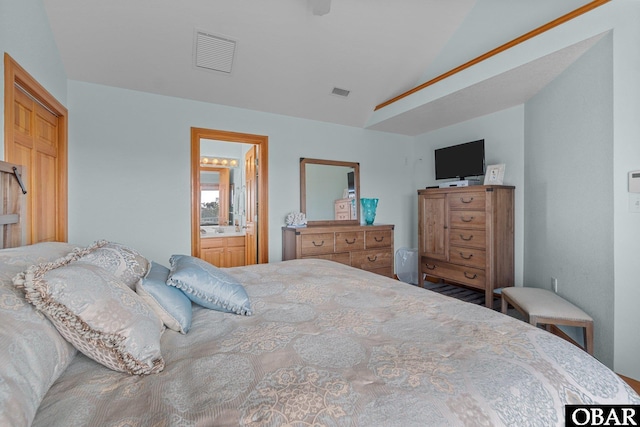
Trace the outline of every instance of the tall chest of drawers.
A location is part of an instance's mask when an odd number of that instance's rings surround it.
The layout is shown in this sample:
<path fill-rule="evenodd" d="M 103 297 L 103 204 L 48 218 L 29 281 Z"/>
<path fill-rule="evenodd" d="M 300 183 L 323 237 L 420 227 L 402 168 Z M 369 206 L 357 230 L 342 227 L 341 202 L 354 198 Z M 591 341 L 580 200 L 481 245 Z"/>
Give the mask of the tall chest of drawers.
<path fill-rule="evenodd" d="M 429 276 L 449 282 L 484 290 L 486 306 L 491 308 L 493 299 L 493 289 L 514 285 L 514 186 L 474 186 L 469 187 L 418 190 L 419 242 L 419 284 L 424 287 L 424 275 Z"/>
<path fill-rule="evenodd" d="M 393 278 L 394 225 L 356 225 L 354 226 L 315 226 L 300 228 L 283 227 L 283 260 L 310 258 L 318 258 L 331 260 Z"/>

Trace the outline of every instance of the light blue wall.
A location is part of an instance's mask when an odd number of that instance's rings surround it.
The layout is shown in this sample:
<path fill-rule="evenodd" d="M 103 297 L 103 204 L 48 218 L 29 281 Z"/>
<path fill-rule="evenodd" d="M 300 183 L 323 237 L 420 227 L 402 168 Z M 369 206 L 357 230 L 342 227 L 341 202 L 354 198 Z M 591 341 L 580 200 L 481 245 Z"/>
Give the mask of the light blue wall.
<path fill-rule="evenodd" d="M 414 192 L 409 168 L 403 165 L 409 162 L 413 147 L 410 137 L 270 114 L 74 81 L 69 81 L 69 112 L 72 119 L 69 125 L 69 240 L 83 245 L 102 238 L 131 245 L 158 262 L 166 262 L 172 253 L 190 253 L 190 127 L 199 127 L 264 135 L 269 136 L 269 253 L 271 262 L 281 260 L 281 227 L 288 212 L 299 211 L 299 157 L 360 162 L 362 197 L 380 197 L 376 222 L 396 224 L 395 247 L 408 246 L 416 229 L 405 203 Z"/>
<path fill-rule="evenodd" d="M 525 104 L 525 222 L 525 282 L 527 286 L 550 289 L 551 276 L 558 279 L 558 294 L 580 307 L 595 319 L 595 356 L 609 367 L 613 365 L 614 323 L 614 282 L 613 187 L 613 99 L 612 38 L 611 34 L 601 40 L 560 76 Z"/>
<path fill-rule="evenodd" d="M 61 103 L 65 106 L 67 97 L 67 79 L 58 50 L 55 44 L 49 22 L 43 5 L 42 0 L 0 0 L 0 52 L 7 53 L 15 60 L 42 85 Z M 0 129 L 4 130 L 4 107 L 2 107 L 3 113 L 0 117 Z M 4 137 L 0 147 L 0 159 L 4 159 Z M 4 76 L 4 61 L 0 61 L 0 75 Z M 0 99 L 4 99 L 4 85 L 0 85 Z"/>
<path fill-rule="evenodd" d="M 640 38 L 640 2 L 633 0 L 617 0 L 612 3 L 616 19 L 613 34 L 613 110 L 614 114 L 613 173 L 614 242 L 615 312 L 614 324 L 615 330 L 614 366 L 617 372 L 640 380 L 640 364 L 637 359 L 640 352 L 640 335 L 637 330 L 640 323 L 640 311 L 637 306 L 640 299 L 640 266 L 638 262 L 640 251 L 640 214 L 629 212 L 628 172 L 640 169 L 640 95 L 640 79 L 638 73 L 640 69 L 640 50 L 637 45 Z"/>

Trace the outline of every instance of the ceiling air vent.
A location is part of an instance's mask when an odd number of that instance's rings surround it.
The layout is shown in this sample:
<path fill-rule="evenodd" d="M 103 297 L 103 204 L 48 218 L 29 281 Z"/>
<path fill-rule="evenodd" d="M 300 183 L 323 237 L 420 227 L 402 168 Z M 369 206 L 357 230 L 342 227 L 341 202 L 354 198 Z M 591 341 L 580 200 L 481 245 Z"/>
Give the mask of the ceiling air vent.
<path fill-rule="evenodd" d="M 346 98 L 350 93 L 350 91 L 348 90 L 335 87 L 334 87 L 331 93 L 333 95 L 341 96 Z"/>
<path fill-rule="evenodd" d="M 237 42 L 228 38 L 197 30 L 195 36 L 195 66 L 201 68 L 230 74 L 232 70 L 234 56 Z"/>

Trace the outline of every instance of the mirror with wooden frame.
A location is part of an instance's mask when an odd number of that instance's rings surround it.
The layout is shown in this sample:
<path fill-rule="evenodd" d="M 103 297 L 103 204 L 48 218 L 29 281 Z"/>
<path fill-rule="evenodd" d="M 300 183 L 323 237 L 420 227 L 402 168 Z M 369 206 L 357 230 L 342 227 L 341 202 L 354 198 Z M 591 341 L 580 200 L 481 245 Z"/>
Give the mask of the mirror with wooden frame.
<path fill-rule="evenodd" d="M 359 197 L 360 193 L 359 180 L 359 163 L 318 159 L 300 158 L 300 209 L 306 216 L 308 225 L 359 225 Z"/>

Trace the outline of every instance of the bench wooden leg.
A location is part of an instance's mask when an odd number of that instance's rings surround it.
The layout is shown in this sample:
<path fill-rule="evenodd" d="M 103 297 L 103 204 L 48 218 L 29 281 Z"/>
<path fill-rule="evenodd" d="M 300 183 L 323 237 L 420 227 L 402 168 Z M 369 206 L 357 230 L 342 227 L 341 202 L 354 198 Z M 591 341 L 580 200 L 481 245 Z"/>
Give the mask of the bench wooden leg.
<path fill-rule="evenodd" d="M 585 324 L 584 331 L 584 336 L 585 350 L 591 355 L 593 355 L 594 349 L 594 335 L 593 322 L 588 322 Z"/>
<path fill-rule="evenodd" d="M 507 314 L 508 310 L 508 306 L 509 304 L 506 298 L 502 294 L 501 301 L 501 311 L 503 314 Z"/>

